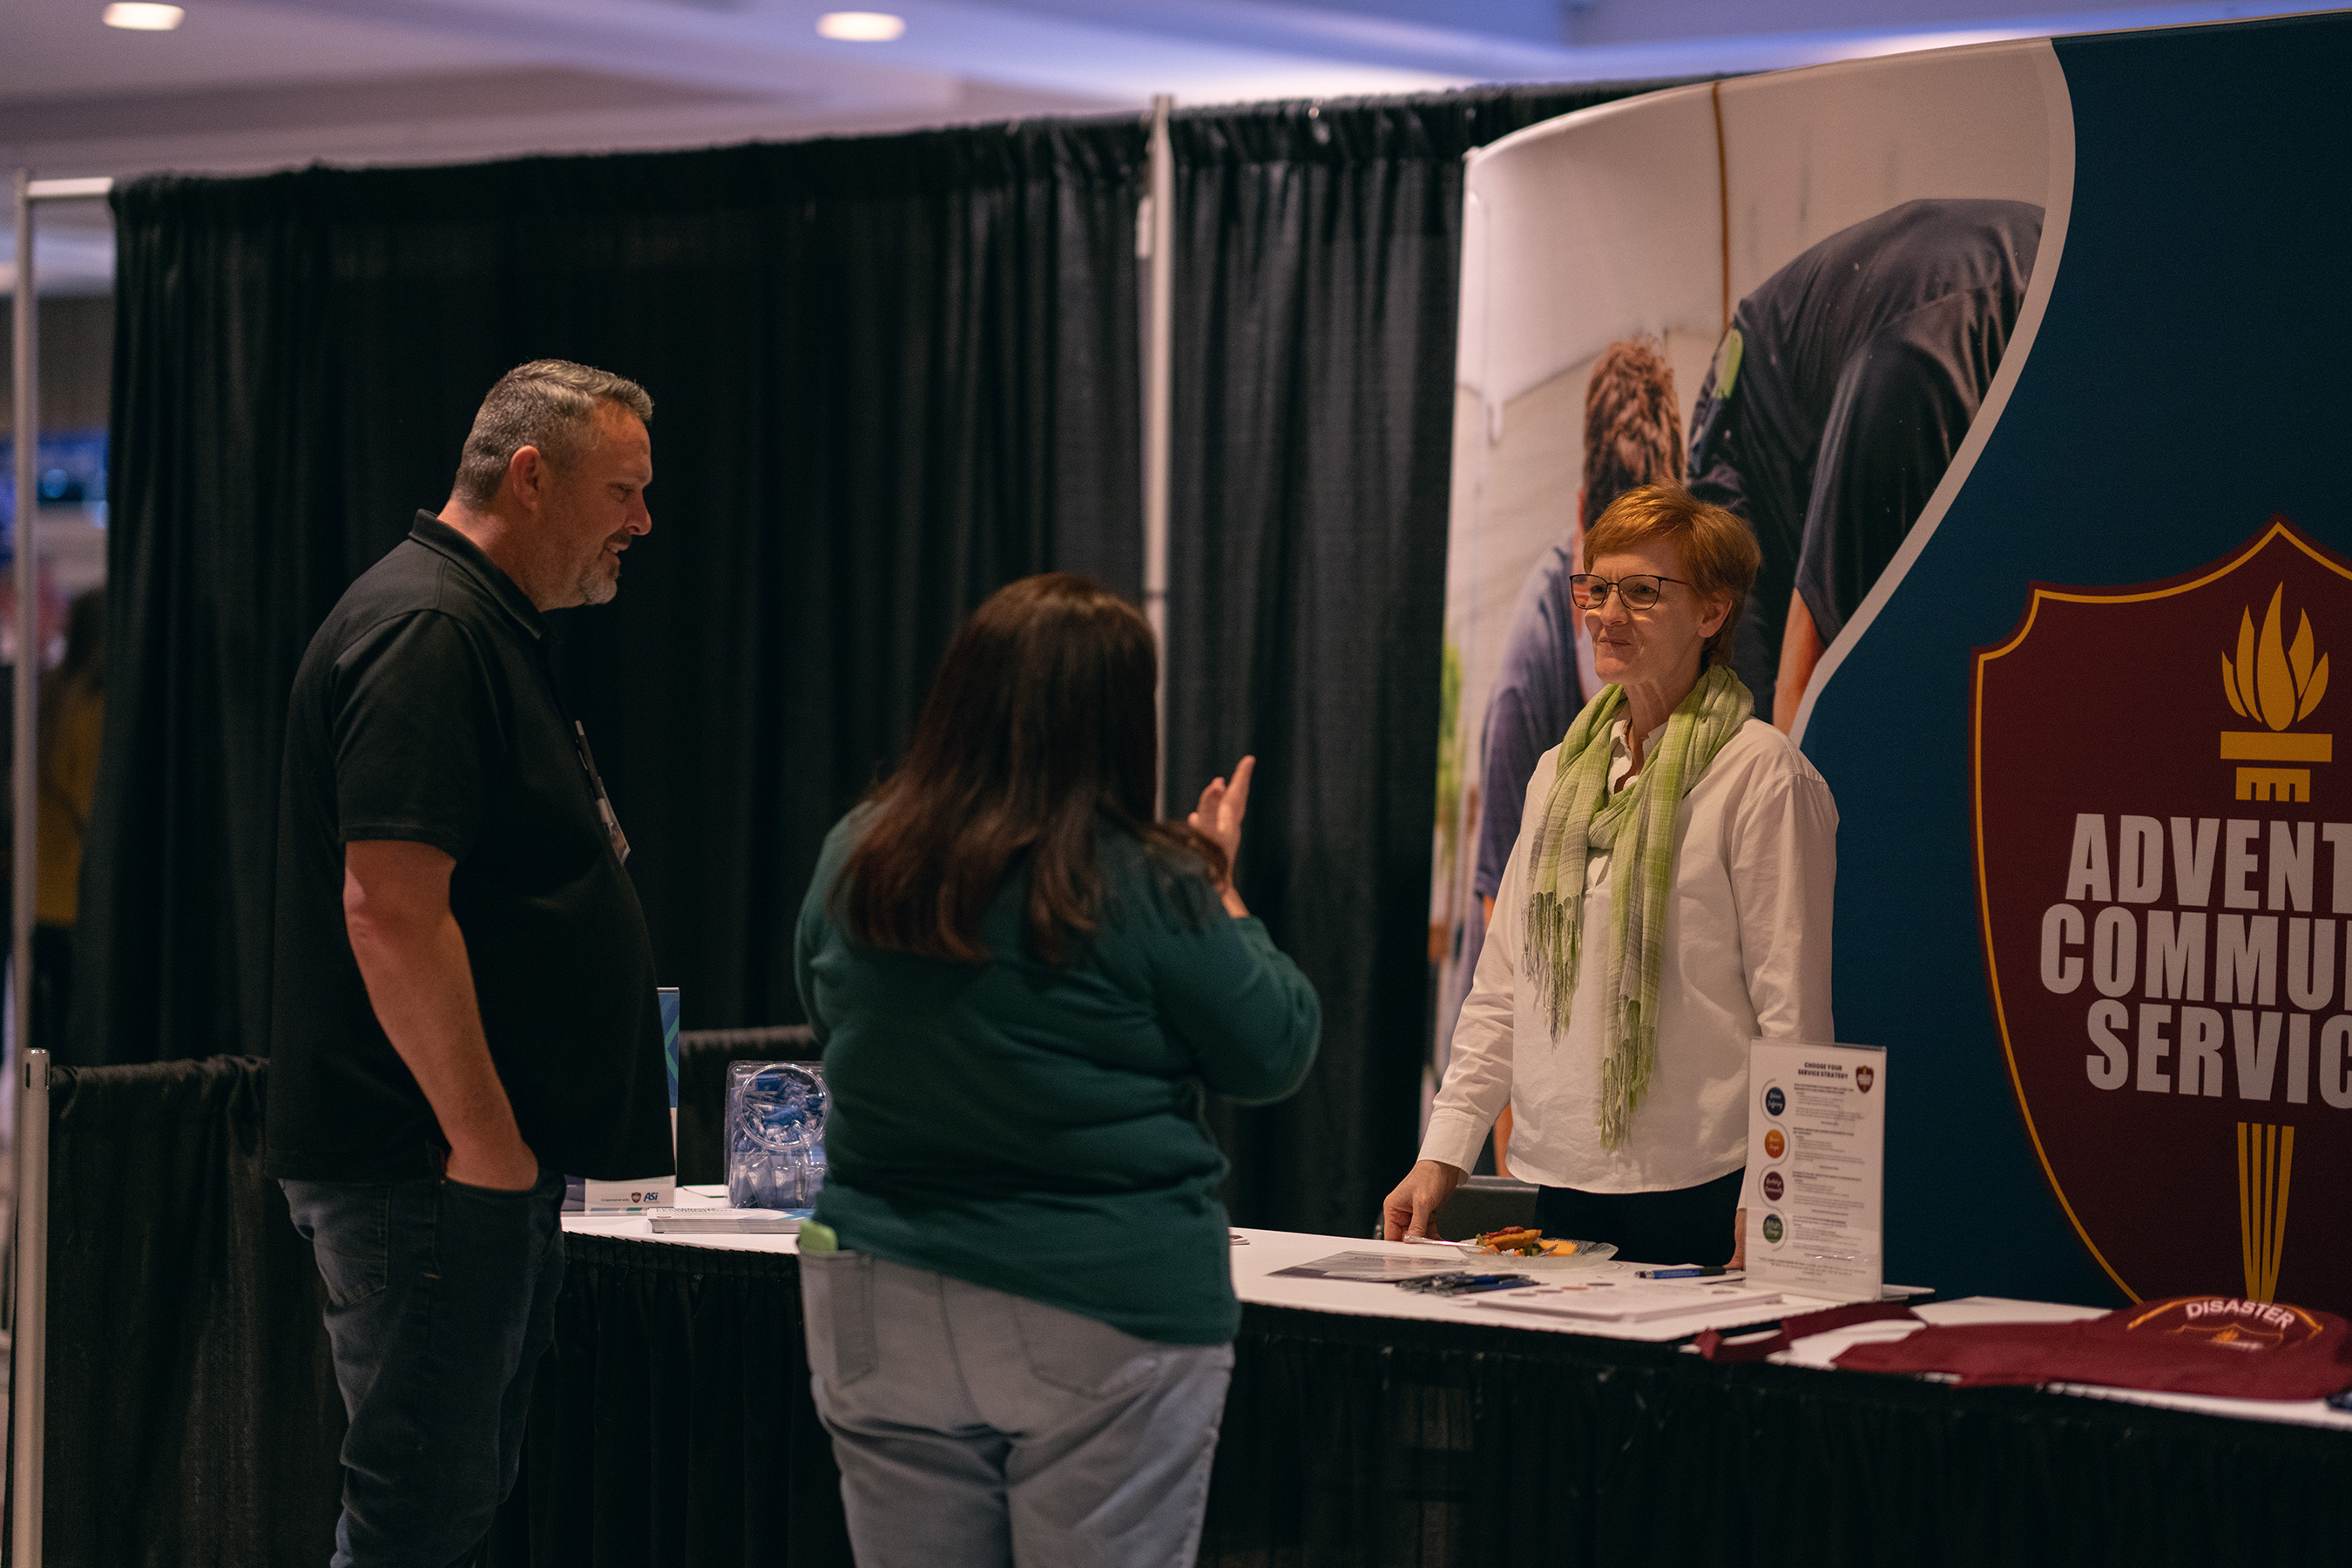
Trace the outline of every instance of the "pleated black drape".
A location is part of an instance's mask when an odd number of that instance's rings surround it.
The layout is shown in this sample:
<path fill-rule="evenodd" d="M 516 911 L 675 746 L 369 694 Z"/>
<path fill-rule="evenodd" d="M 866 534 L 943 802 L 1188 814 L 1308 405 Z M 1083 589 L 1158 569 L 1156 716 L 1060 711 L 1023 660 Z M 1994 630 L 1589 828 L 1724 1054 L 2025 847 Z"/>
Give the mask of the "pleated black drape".
<path fill-rule="evenodd" d="M 308 1245 L 293 1228 L 282 1192 L 262 1169 L 267 1063 L 250 1058 L 63 1070 L 53 1075 L 44 1562 L 60 1568 L 257 1568 L 325 1561 L 342 1486 L 338 1453 L 346 1423 L 320 1320 L 323 1294 Z"/>
<path fill-rule="evenodd" d="M 1076 568 L 1133 593 L 1140 580 L 1135 226 L 1144 135 L 1125 119 L 680 153 L 135 184 L 121 191 L 110 731 L 85 870 L 81 1057 L 109 1062 L 265 1049 L 275 799 L 285 690 L 309 635 L 350 580 L 446 495 L 459 441 L 484 389 L 505 367 L 538 354 L 577 358 L 640 378 L 656 395 L 654 521 L 614 605 L 557 616 L 555 641 L 630 836 L 660 964 L 695 1028 L 793 1021 L 789 931 L 823 832 L 898 748 L 952 626 L 988 590 L 1030 571 Z M 1177 342 L 1169 774 L 1174 804 L 1249 749 L 1264 761 L 1242 864 L 1244 890 L 1324 996 L 1326 1053 L 1306 1091 L 1281 1108 L 1220 1115 L 1238 1220 L 1340 1233 L 1360 1229 L 1410 1154 L 1428 1011 L 1425 943 L 1464 152 L 1524 125 L 1644 89 L 1626 85 L 1189 112 L 1177 118 Z"/>
<path fill-rule="evenodd" d="M 796 1261 L 791 1258 L 573 1235 L 566 1238 L 566 1280 L 557 1310 L 557 1345 L 538 1369 L 521 1480 L 495 1527 L 486 1568 L 851 1568 L 852 1559 L 832 1450 L 810 1394 Z"/>
<path fill-rule="evenodd" d="M 1134 223 L 1142 131 L 1125 118 L 669 154 L 536 160 L 449 169 L 300 173 L 250 180 L 149 180 L 118 190 L 120 323 L 114 413 L 109 731 L 85 874 L 79 1057 L 110 1062 L 266 1049 L 277 778 L 286 693 L 307 638 L 350 581 L 446 497 L 460 442 L 484 391 L 505 368 L 539 355 L 583 360 L 639 379 L 655 395 L 653 521 L 614 605 L 556 616 L 554 640 L 625 827 L 664 980 L 680 984 L 690 1027 L 794 1020 L 789 932 L 822 834 L 901 744 L 944 641 L 968 609 L 1003 582 L 1047 568 L 1089 571 L 1129 594 L 1140 587 Z"/>
<path fill-rule="evenodd" d="M 1324 1051 L 1305 1089 L 1281 1106 L 1218 1113 L 1234 1168 L 1226 1200 L 1237 1223 L 1331 1234 L 1363 1234 L 1412 1157 L 1430 1008 L 1427 934 L 1456 343 L 1463 153 L 1513 130 L 1656 85 L 1622 84 L 1579 89 L 1515 89 L 1334 105 L 1289 104 L 1177 116 L 1177 345 L 1170 610 L 1169 780 L 1173 805 L 1250 751 L 1260 758 L 1239 873 L 1244 896 L 1317 985 L 1324 1005 Z"/>

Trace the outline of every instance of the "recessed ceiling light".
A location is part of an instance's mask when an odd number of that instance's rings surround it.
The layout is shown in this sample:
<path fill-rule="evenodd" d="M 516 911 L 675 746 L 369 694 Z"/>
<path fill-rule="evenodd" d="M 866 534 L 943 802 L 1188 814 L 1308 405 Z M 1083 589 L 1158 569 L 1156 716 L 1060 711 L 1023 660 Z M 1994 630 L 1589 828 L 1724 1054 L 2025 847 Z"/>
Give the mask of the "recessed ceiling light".
<path fill-rule="evenodd" d="M 101 18 L 106 26 L 123 29 L 149 31 L 169 31 L 176 28 L 184 19 L 184 12 L 181 6 L 161 4 L 116 3 L 106 5 Z"/>
<path fill-rule="evenodd" d="M 905 33 L 906 24 L 902 17 L 891 14 L 860 11 L 828 12 L 819 17 L 815 28 L 823 37 L 842 41 L 883 42 L 896 40 Z"/>

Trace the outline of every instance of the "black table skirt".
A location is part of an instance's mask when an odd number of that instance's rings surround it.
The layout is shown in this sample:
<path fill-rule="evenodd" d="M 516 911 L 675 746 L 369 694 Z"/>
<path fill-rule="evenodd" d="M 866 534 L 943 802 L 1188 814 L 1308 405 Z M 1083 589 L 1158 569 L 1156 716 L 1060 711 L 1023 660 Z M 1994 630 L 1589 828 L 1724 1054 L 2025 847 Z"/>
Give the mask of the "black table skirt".
<path fill-rule="evenodd" d="M 1708 1363 L 1669 1348 L 1517 1330 L 1247 1308 L 1210 1500 L 1202 1562 L 1229 1568 L 1360 1564 L 1691 1563 L 2190 1564 L 2347 1560 L 2341 1516 L 2352 1435 L 2005 1389 L 1958 1390 L 1907 1379 Z M 541 1373 L 525 1484 L 508 1510 L 493 1562 L 502 1564 L 824 1564 L 849 1563 L 830 1453 L 808 1400 L 793 1258 L 573 1236 L 557 1351 Z"/>
<path fill-rule="evenodd" d="M 567 1236 L 566 1282 L 558 1308 L 557 1344 L 538 1371 L 522 1478 L 500 1518 L 489 1558 L 496 1568 L 700 1568 L 714 1564 L 814 1568 L 851 1563 L 831 1448 L 810 1398 L 794 1257 Z"/>

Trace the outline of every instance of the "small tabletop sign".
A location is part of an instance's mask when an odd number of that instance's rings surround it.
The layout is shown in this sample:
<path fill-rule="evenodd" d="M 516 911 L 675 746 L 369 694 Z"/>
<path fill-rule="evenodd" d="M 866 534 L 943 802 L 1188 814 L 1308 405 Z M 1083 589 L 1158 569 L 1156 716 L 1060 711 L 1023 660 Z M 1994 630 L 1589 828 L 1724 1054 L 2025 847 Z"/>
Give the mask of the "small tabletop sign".
<path fill-rule="evenodd" d="M 1877 1301 L 1883 1286 L 1883 1187 L 1886 1054 L 1883 1048 L 1758 1038 L 1750 1045 L 1746 1282 L 1832 1300 Z"/>

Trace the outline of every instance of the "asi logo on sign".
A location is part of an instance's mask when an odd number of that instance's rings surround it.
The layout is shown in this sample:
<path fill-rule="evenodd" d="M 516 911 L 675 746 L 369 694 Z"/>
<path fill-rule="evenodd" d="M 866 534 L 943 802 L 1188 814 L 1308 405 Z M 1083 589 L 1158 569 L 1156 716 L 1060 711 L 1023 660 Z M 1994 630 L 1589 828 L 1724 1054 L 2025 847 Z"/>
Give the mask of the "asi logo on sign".
<path fill-rule="evenodd" d="M 2202 1292 L 2352 1309 L 2352 1255 L 2336 1234 L 2352 1196 L 2352 768 L 2334 758 L 2336 734 L 2352 728 L 2352 694 L 2329 695 L 2331 648 L 2352 649 L 2352 566 L 2279 518 L 2229 558 L 2172 581 L 2116 590 L 2035 587 L 2018 631 L 1976 658 L 1972 759 L 1978 880 L 1989 977 L 2015 1092 L 2047 1176 L 2079 1235 L 2104 1268 L 2135 1300 Z"/>

